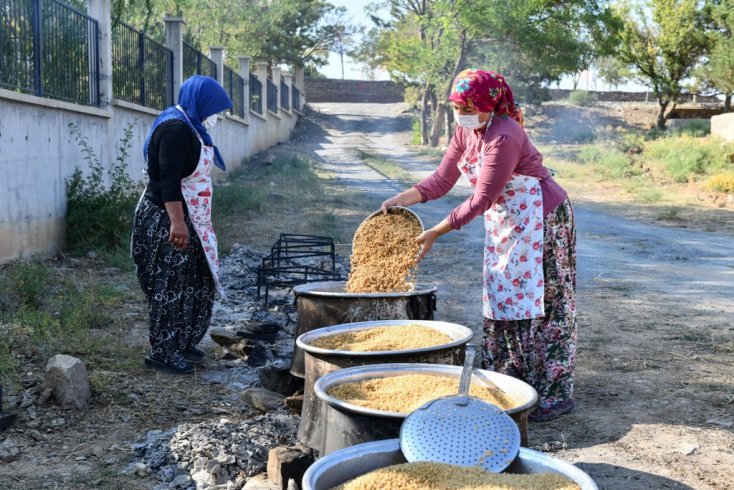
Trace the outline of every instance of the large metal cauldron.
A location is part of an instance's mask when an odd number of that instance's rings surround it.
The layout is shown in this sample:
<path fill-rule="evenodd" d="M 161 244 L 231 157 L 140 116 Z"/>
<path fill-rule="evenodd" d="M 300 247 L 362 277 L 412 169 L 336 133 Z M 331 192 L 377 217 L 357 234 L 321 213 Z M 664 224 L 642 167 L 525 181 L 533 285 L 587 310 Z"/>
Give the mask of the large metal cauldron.
<path fill-rule="evenodd" d="M 305 353 L 305 371 L 304 400 L 297 438 L 304 444 L 315 449 L 320 449 L 324 431 L 320 403 L 313 389 L 315 382 L 324 375 L 343 368 L 376 364 L 397 363 L 420 363 L 458 365 L 462 364 L 467 343 L 471 340 L 473 334 L 471 330 L 464 326 L 447 322 L 406 320 L 383 320 L 377 321 L 352 323 L 321 328 L 303 334 L 297 338 L 297 344 Z M 379 327 L 406 325 L 416 323 L 441 331 L 453 339 L 445 344 L 425 348 L 396 351 L 354 352 L 322 349 L 312 345 L 315 339 L 344 332 L 362 330 Z"/>
<path fill-rule="evenodd" d="M 301 490 L 327 490 L 347 482 L 352 479 L 382 467 L 405 463 L 406 461 L 400 449 L 399 439 L 391 439 L 352 446 L 333 453 L 319 460 L 308 469 L 303 478 Z M 506 473 L 525 474 L 544 473 L 548 472 L 562 475 L 576 483 L 583 490 L 598 490 L 597 486 L 588 474 L 571 464 L 536 451 L 521 447 L 518 455 L 511 465 L 505 470 Z"/>
<path fill-rule="evenodd" d="M 322 456 L 352 445 L 378 440 L 399 437 L 400 427 L 404 419 L 409 413 L 388 412 L 358 406 L 336 398 L 328 394 L 330 388 L 343 384 L 401 375 L 418 374 L 460 379 L 462 367 L 458 366 L 427 364 L 382 364 L 344 369 L 330 373 L 320 378 L 314 385 L 314 392 L 320 401 L 321 417 L 324 422 L 324 432 L 322 446 L 318 448 Z M 536 405 L 538 398 L 536 390 L 525 382 L 499 373 L 476 369 L 472 378 L 472 383 L 489 386 L 493 383 L 517 402 L 518 406 L 507 411 L 520 429 L 522 445 L 527 446 L 528 430 L 528 413 Z"/>
<path fill-rule="evenodd" d="M 398 319 L 433 320 L 436 307 L 436 287 L 418 286 L 413 291 L 389 293 L 349 293 L 345 291 L 346 282 L 320 282 L 304 284 L 294 287 L 293 291 L 296 296 L 298 320 L 296 336 L 321 327 L 363 321 Z M 304 354 L 297 344 L 294 349 L 293 360 L 290 371 L 294 376 L 305 377 Z"/>

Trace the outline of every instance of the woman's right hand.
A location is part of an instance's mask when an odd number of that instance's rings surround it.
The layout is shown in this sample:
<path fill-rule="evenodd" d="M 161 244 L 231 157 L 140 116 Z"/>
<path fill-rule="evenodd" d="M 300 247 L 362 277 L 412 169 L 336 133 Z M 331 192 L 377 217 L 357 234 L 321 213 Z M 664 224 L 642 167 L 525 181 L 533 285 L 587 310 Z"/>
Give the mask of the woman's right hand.
<path fill-rule="evenodd" d="M 185 250 L 188 245 L 189 239 L 189 233 L 188 229 L 184 220 L 176 221 L 172 221 L 171 224 L 169 234 L 169 242 L 176 248 L 180 250 Z"/>
<path fill-rule="evenodd" d="M 399 206 L 400 204 L 399 199 L 399 195 L 396 195 L 384 201 L 381 206 L 381 210 L 384 215 L 388 215 L 388 210 L 390 207 Z"/>

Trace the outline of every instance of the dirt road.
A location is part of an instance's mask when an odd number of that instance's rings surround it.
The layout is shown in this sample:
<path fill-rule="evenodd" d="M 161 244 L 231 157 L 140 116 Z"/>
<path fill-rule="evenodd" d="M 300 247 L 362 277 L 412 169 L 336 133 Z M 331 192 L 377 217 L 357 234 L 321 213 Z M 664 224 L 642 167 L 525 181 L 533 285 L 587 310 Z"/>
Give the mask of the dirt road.
<path fill-rule="evenodd" d="M 575 201 L 578 233 L 578 275 L 579 343 L 576 391 L 578 407 L 574 412 L 549 423 L 530 425 L 530 445 L 580 465 L 605 489 L 734 489 L 734 249 L 732 236 L 656 226 L 611 215 Z M 394 105 L 358 104 L 315 104 L 315 119 L 323 130 L 306 148 L 322 158 L 324 167 L 346 186 L 370 194 L 374 206 L 404 187 L 364 164 L 357 149 L 383 156 L 419 178 L 434 169 L 437 159 L 420 154 L 410 147 L 410 117 Z M 483 233 L 481 222 L 477 220 L 468 227 L 441 238 L 421 266 L 420 281 L 440 286 L 437 318 L 470 325 L 479 335 L 481 322 L 481 256 Z M 446 199 L 414 207 L 428 227 L 436 223 L 470 192 L 462 182 Z"/>

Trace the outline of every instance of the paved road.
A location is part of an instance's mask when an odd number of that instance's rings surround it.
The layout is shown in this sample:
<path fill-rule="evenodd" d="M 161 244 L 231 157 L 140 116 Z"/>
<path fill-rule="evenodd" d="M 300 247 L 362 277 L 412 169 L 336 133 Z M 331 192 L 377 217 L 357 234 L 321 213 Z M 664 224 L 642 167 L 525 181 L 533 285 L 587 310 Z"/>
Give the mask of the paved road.
<path fill-rule="evenodd" d="M 734 243 L 730 237 L 722 234 L 656 226 L 614 216 L 576 205 L 578 237 L 578 258 L 579 292 L 596 287 L 620 287 L 675 297 L 695 308 L 700 298 L 705 296 L 706 302 L 699 305 L 700 309 L 717 310 L 734 319 Z M 375 205 L 403 188 L 364 164 L 358 156 L 358 148 L 384 156 L 420 178 L 435 169 L 436 159 L 420 154 L 408 145 L 410 137 L 410 114 L 400 113 L 400 106 L 385 104 L 324 104 L 312 104 L 326 119 L 329 129 L 322 141 L 316 142 L 314 150 L 324 161 L 324 167 L 353 189 L 373 196 Z M 478 325 L 481 300 L 480 266 L 483 237 L 481 220 L 476 220 L 463 230 L 442 237 L 420 269 L 423 282 L 440 285 L 439 317 Z M 469 188 L 462 182 L 447 198 L 414 208 L 428 226 L 438 222 L 459 202 L 469 194 Z M 464 295 L 465 287 L 473 288 L 472 294 Z"/>

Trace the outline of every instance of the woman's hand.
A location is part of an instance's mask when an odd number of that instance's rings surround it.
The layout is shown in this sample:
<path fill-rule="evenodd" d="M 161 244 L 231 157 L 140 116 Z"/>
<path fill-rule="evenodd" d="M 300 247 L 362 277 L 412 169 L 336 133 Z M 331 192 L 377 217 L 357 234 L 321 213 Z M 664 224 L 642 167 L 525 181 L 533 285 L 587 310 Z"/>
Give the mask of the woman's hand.
<path fill-rule="evenodd" d="M 418 257 L 418 261 L 421 261 L 427 254 L 430 250 L 432 248 L 433 244 L 440 235 L 435 229 L 431 228 L 431 229 L 426 230 L 417 237 L 416 240 L 417 243 L 421 244 L 421 248 Z"/>
<path fill-rule="evenodd" d="M 399 194 L 388 199 L 383 202 L 380 209 L 384 215 L 388 215 L 388 209 L 391 207 L 400 205 L 399 196 Z"/>
<path fill-rule="evenodd" d="M 185 250 L 188 245 L 189 239 L 189 232 L 187 227 L 185 221 L 181 220 L 179 221 L 172 221 L 171 224 L 169 234 L 169 242 L 175 247 L 180 250 Z"/>

